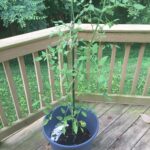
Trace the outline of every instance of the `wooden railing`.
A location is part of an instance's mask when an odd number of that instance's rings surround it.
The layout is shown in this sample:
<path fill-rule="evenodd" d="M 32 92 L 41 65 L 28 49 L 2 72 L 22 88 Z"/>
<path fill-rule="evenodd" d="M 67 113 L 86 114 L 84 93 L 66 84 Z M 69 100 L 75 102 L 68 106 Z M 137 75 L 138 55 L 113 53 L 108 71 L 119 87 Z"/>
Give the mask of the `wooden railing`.
<path fill-rule="evenodd" d="M 55 46 L 58 44 L 58 37 L 56 36 L 52 38 L 48 35 L 58 29 L 54 28 L 46 29 L 18 36 L 0 40 L 0 63 L 3 67 L 2 71 L 4 71 L 7 82 L 9 89 L 7 92 L 11 94 L 12 102 L 8 103 L 15 109 L 15 113 L 16 119 L 10 127 L 9 123 L 7 113 L 4 107 L 4 100 L 5 95 L 0 94 L 0 113 L 1 121 L 3 126 L 0 132 L 0 140 L 4 139 L 11 134 L 35 121 L 43 115 L 43 109 L 45 108 L 45 104 L 42 98 L 41 93 L 43 93 L 43 83 L 41 67 L 40 62 L 35 61 L 35 58 L 39 56 L 39 51 L 46 50 L 48 45 Z M 100 45 L 97 55 L 99 61 L 103 55 L 103 48 L 106 43 L 110 43 L 112 46 L 112 53 L 110 59 L 110 67 L 107 92 L 108 92 L 112 100 L 108 102 L 127 103 L 149 105 L 150 103 L 150 96 L 149 92 L 150 84 L 150 65 L 147 69 L 147 75 L 145 76 L 145 80 L 142 95 L 136 95 L 137 86 L 142 64 L 142 60 L 144 55 L 145 48 L 150 42 L 150 25 L 114 25 L 113 27 L 109 28 L 105 26 L 103 28 L 105 35 L 100 38 L 94 39 L 101 44 Z M 32 60 L 34 64 L 35 75 L 37 87 L 37 93 L 40 105 L 37 111 L 33 110 L 33 102 L 30 85 L 27 74 L 26 65 L 24 57 L 29 54 L 32 54 Z M 139 43 L 140 47 L 137 62 L 134 73 L 130 92 L 124 94 L 124 88 L 126 80 L 128 62 L 131 50 L 131 45 L 134 43 Z M 23 86 L 23 92 L 24 92 L 27 105 L 28 114 L 25 116 L 22 115 L 22 111 L 20 106 L 19 99 L 14 80 L 13 69 L 10 65 L 11 65 L 11 59 L 16 60 L 19 66 L 20 74 L 22 80 Z M 112 86 L 117 49 L 116 46 L 118 43 L 122 43 L 125 47 L 125 51 L 124 58 L 122 62 L 122 67 L 120 76 L 119 93 L 112 93 Z M 51 97 L 49 102 L 54 105 L 57 104 L 56 92 L 55 87 L 55 76 L 54 72 L 49 68 L 53 67 L 48 63 L 47 64 L 48 70 L 47 75 L 49 80 L 50 90 Z M 106 97 L 101 96 L 97 91 L 93 94 L 88 94 L 84 93 L 77 98 L 77 100 L 88 101 L 105 101 Z M 84 24 L 80 26 L 83 30 L 79 34 L 79 39 L 83 39 L 88 42 L 92 37 L 92 25 Z M 62 80 L 62 76 L 60 73 L 59 77 L 60 83 L 60 91 L 61 95 L 60 97 L 65 95 L 65 91 Z M 90 59 L 87 59 L 86 65 L 87 79 L 91 78 L 90 77 Z M 63 67 L 63 57 L 60 53 L 58 56 L 58 64 L 60 69 L 64 68 Z M 90 57 L 90 51 L 87 53 L 87 57 Z M 67 29 L 63 29 L 64 32 L 67 32 Z"/>

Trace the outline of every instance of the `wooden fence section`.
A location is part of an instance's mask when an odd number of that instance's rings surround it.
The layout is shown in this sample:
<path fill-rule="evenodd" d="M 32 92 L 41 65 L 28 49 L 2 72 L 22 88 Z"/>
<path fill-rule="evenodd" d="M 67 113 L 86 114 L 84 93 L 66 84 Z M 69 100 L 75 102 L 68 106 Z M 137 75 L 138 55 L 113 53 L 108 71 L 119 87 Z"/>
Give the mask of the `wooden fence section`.
<path fill-rule="evenodd" d="M 2 63 L 11 95 L 13 102 L 9 104 L 14 107 L 17 118 L 16 122 L 12 126 L 8 127 L 8 121 L 2 104 L 0 101 L 0 114 L 1 120 L 3 127 L 0 131 L 0 140 L 1 140 L 25 126 L 31 123 L 43 115 L 42 111 L 45 105 L 42 99 L 41 93 L 43 92 L 43 83 L 41 75 L 41 67 L 39 62 L 34 61 L 34 67 L 37 86 L 37 91 L 40 103 L 40 109 L 36 112 L 33 111 L 32 105 L 33 99 L 32 101 L 31 91 L 29 87 L 29 83 L 26 70 L 26 66 L 24 60 L 24 56 L 31 54 L 34 59 L 39 56 L 39 51 L 47 49 L 48 45 L 55 46 L 58 44 L 58 36 L 50 37 L 50 33 L 58 31 L 54 26 L 54 28 L 46 29 L 39 31 L 5 39 L 0 40 L 0 63 Z M 106 42 L 112 44 L 112 51 L 110 65 L 110 70 L 108 82 L 108 93 L 111 94 L 112 88 L 112 81 L 115 64 L 116 52 L 117 52 L 116 45 L 118 43 L 124 43 L 125 47 L 125 53 L 123 62 L 119 89 L 120 91 L 120 95 L 116 95 L 112 95 L 112 100 L 119 102 L 129 103 L 142 104 L 150 104 L 150 96 L 148 96 L 148 90 L 150 86 L 150 70 L 148 70 L 145 84 L 143 90 L 143 94 L 140 96 L 135 96 L 135 91 L 137 87 L 137 81 L 138 81 L 141 68 L 142 60 L 144 53 L 146 44 L 150 43 L 150 25 L 115 25 L 110 28 L 104 26 L 105 36 L 95 39 L 100 45 L 97 56 L 99 60 L 102 58 L 103 52 L 103 48 Z M 10 68 L 9 63 L 13 59 L 17 59 L 18 61 L 21 76 L 28 109 L 28 117 L 23 118 L 20 110 L 20 106 L 18 100 L 18 96 L 11 71 L 12 68 Z M 123 93 L 127 71 L 128 60 L 130 55 L 131 47 L 132 43 L 137 43 L 141 44 L 141 46 L 133 79 L 131 91 L 126 95 L 121 95 Z M 47 63 L 48 70 L 47 75 L 49 79 L 51 98 L 51 104 L 57 104 L 56 98 L 55 79 L 55 74 L 50 63 Z M 83 39 L 86 41 L 90 41 L 92 34 L 92 29 L 91 25 L 84 24 L 79 27 L 83 29 L 79 34 L 79 40 Z M 86 76 L 89 81 L 90 77 L 90 71 L 91 67 L 90 60 L 90 50 L 86 53 L 88 59 L 86 62 L 85 67 L 87 72 Z M 78 100 L 89 100 L 94 98 L 94 100 L 103 99 L 99 96 L 95 95 L 86 95 L 86 94 L 78 98 Z M 63 74 L 59 75 L 60 82 L 59 80 L 60 86 L 61 96 L 65 96 L 65 90 L 63 85 L 64 81 Z M 59 70 L 62 70 L 64 61 L 61 52 L 58 55 L 58 62 Z M 69 30 L 61 27 L 65 33 Z M 68 61 L 70 64 L 70 54 L 69 52 Z M 0 97 L 0 99 L 3 103 L 3 97 Z M 48 55 L 48 60 L 52 60 L 51 59 Z M 77 79 L 75 83 L 78 83 Z"/>

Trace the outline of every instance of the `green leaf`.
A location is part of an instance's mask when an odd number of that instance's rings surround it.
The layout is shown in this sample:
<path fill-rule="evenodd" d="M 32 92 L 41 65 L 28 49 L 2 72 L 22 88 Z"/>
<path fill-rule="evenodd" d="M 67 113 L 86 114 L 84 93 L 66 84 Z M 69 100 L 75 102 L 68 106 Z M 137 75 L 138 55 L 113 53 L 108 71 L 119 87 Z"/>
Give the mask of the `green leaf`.
<path fill-rule="evenodd" d="M 41 61 L 42 59 L 42 57 L 37 57 L 36 56 L 35 61 Z"/>
<path fill-rule="evenodd" d="M 62 108 L 61 107 L 61 111 L 64 115 L 65 114 L 65 110 Z"/>
<path fill-rule="evenodd" d="M 59 116 L 55 117 L 60 121 L 64 118 L 60 116 Z"/>
<path fill-rule="evenodd" d="M 123 0 L 123 3 L 126 3 L 130 0 Z"/>
<path fill-rule="evenodd" d="M 70 51 L 65 51 L 64 54 L 65 55 L 67 56 L 69 52 Z"/>
<path fill-rule="evenodd" d="M 87 113 L 84 111 L 82 111 L 81 114 L 85 117 L 87 117 Z"/>
<path fill-rule="evenodd" d="M 74 116 L 78 115 L 80 112 L 80 110 L 75 110 L 74 112 Z"/>
<path fill-rule="evenodd" d="M 115 3 L 116 0 L 110 0 L 110 2 Z"/>
<path fill-rule="evenodd" d="M 103 57 L 99 62 L 99 65 L 103 66 L 106 62 L 108 58 L 108 56 Z"/>
<path fill-rule="evenodd" d="M 37 107 L 40 103 L 40 101 L 35 101 L 32 106 L 35 107 Z"/>
<path fill-rule="evenodd" d="M 50 121 L 52 118 L 52 114 L 50 114 L 48 118 Z"/>
<path fill-rule="evenodd" d="M 80 121 L 81 128 L 82 126 L 83 128 L 86 127 L 86 122 L 84 121 Z"/>
<path fill-rule="evenodd" d="M 81 0 L 81 2 L 79 2 L 78 1 L 77 6 L 79 6 L 83 4 L 84 0 Z"/>
<path fill-rule="evenodd" d="M 84 132 L 83 128 L 80 128 L 82 133 Z"/>
<path fill-rule="evenodd" d="M 45 57 L 46 56 L 46 52 L 44 51 L 42 51 L 42 56 Z"/>
<path fill-rule="evenodd" d="M 135 9 L 140 10 L 142 10 L 146 7 L 140 4 L 135 4 L 133 5 Z"/>
<path fill-rule="evenodd" d="M 65 117 L 64 118 L 63 120 L 67 122 L 68 121 L 73 120 L 73 119 L 72 115 L 69 115 Z"/>
<path fill-rule="evenodd" d="M 98 47 L 99 49 L 98 44 L 94 44 L 92 47 L 92 53 L 94 54 L 98 52 Z"/>
<path fill-rule="evenodd" d="M 45 109 L 45 110 L 42 111 L 47 115 L 49 114 L 49 109 Z"/>
<path fill-rule="evenodd" d="M 49 120 L 50 119 L 45 119 L 43 125 L 46 126 L 48 124 Z"/>
<path fill-rule="evenodd" d="M 83 61 L 87 59 L 87 57 L 85 56 L 79 56 L 81 57 L 77 60 L 79 61 Z"/>
<path fill-rule="evenodd" d="M 88 8 L 89 11 L 94 11 L 95 9 L 94 5 L 92 4 L 90 4 Z"/>
<path fill-rule="evenodd" d="M 76 135 L 78 132 L 78 125 L 76 120 L 74 120 L 73 123 L 73 130 Z"/>
<path fill-rule="evenodd" d="M 53 106 L 51 105 L 47 105 L 46 108 L 49 109 L 49 110 L 53 108 Z"/>
<path fill-rule="evenodd" d="M 62 132 L 65 136 L 66 131 L 66 127 L 64 126 L 62 129 Z"/>

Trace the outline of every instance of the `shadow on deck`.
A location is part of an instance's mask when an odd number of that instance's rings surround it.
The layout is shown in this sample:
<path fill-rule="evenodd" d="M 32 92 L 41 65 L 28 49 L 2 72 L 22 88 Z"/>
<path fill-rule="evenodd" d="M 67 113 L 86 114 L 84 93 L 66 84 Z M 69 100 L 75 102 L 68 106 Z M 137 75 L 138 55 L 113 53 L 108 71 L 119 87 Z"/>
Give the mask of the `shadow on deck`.
<path fill-rule="evenodd" d="M 149 115 L 150 115 L 150 107 L 146 106 L 142 106 L 114 104 L 98 103 L 99 104 L 94 104 L 94 106 L 100 121 L 100 130 L 96 140 L 94 141 L 92 150 L 133 150 L 149 150 L 150 148 L 150 125 L 145 123 L 141 120 L 140 114 L 145 113 Z M 49 144 L 48 146 L 48 142 L 44 139 L 41 129 L 42 122 L 43 118 L 42 118 L 31 125 L 27 127 L 5 140 L 0 146 L 0 150 L 51 150 Z"/>

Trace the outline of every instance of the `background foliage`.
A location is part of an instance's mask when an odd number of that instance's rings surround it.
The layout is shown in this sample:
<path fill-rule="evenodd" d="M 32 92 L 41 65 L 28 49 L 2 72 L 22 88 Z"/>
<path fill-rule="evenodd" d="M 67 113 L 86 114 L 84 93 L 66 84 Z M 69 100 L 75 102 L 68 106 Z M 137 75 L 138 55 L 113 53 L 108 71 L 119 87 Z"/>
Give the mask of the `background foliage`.
<path fill-rule="evenodd" d="M 36 30 L 41 28 L 45 28 L 46 26 L 46 19 L 45 21 L 46 16 L 44 13 L 44 11 L 46 8 L 43 0 L 0 0 L 0 10 L 1 26 L 5 27 L 5 29 L 9 31 L 8 36 L 13 35 L 15 35 L 19 33 Z M 4 31 L 4 28 L 3 29 Z"/>
<path fill-rule="evenodd" d="M 0 26 L 1 34 L 0 36 L 1 38 L 19 34 L 28 32 L 44 28 L 49 27 L 54 25 L 53 21 L 63 20 L 65 22 L 69 22 L 70 18 L 70 6 L 69 0 L 14 0 L 0 0 Z M 104 13 L 105 11 L 105 14 L 102 19 L 104 21 L 100 23 L 104 23 L 109 21 L 107 20 L 116 20 L 116 23 L 149 23 L 150 21 L 150 9 L 149 11 L 150 1 L 148 0 L 102 0 L 94 0 L 90 2 L 95 6 L 96 6 L 100 13 Z M 80 13 L 81 9 L 83 9 L 84 4 L 85 4 L 91 0 L 75 0 L 76 4 L 75 5 L 75 14 Z M 88 22 L 87 18 L 82 20 L 84 22 Z M 104 4 L 106 9 L 102 9 Z M 95 22 L 94 18 L 92 21 Z M 86 14 L 84 17 L 86 18 Z"/>

